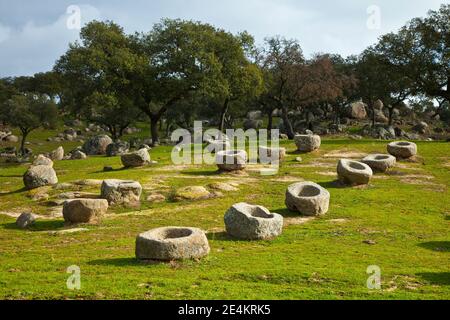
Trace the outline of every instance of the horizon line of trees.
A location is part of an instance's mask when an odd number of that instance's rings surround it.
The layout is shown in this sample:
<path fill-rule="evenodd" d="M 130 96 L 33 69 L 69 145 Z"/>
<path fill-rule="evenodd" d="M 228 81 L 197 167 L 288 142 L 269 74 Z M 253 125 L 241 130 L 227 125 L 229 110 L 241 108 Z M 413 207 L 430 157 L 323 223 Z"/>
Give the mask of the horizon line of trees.
<path fill-rule="evenodd" d="M 380 37 L 378 43 L 369 47 L 360 54 L 347 57 L 327 53 L 315 54 L 309 59 L 305 58 L 298 40 L 278 37 L 265 38 L 264 47 L 256 47 L 252 36 L 246 32 L 234 34 L 208 24 L 191 21 L 164 19 L 149 31 L 129 35 L 118 25 L 111 21 L 92 21 L 82 28 L 79 41 L 72 43 L 66 53 L 58 59 L 52 71 L 36 74 L 32 77 L 0 78 L 0 120 L 7 124 L 20 128 L 22 132 L 22 147 L 27 134 L 38 126 L 54 126 L 56 113 L 100 124 L 107 128 L 114 140 L 120 139 L 125 129 L 138 120 L 148 119 L 153 144 L 159 143 L 159 133 L 163 119 L 168 130 L 177 126 L 189 127 L 197 116 L 216 118 L 219 131 L 232 127 L 237 119 L 250 110 L 261 110 L 268 118 L 268 129 L 272 129 L 274 110 L 280 111 L 284 129 L 290 139 L 294 138 L 293 114 L 309 122 L 309 114 L 320 109 L 333 111 L 335 123 L 339 123 L 346 105 L 360 99 L 371 109 L 375 126 L 375 102 L 381 99 L 389 112 L 389 124 L 392 124 L 394 110 L 410 99 L 419 99 L 436 105 L 435 116 L 448 112 L 450 101 L 450 5 L 446 4 L 436 11 L 430 11 L 426 18 L 414 18 L 399 30 Z"/>

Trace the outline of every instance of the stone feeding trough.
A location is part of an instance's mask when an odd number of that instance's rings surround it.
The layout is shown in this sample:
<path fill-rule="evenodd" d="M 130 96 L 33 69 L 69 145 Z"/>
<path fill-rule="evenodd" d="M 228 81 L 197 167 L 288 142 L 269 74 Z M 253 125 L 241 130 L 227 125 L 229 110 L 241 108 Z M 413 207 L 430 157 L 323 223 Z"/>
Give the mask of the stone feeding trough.
<path fill-rule="evenodd" d="M 389 144 L 388 143 L 387 149 L 389 153 L 390 154 L 394 156 L 398 159 L 408 159 L 416 155 L 417 155 L 417 151 L 418 149 L 416 144 L 411 142 L 403 141 L 396 141 L 398 142 L 393 142 Z"/>
<path fill-rule="evenodd" d="M 225 214 L 224 219 L 226 230 L 229 235 L 238 239 L 247 240 L 259 240 L 272 239 L 278 236 L 282 233 L 283 223 L 283 217 L 276 213 L 272 213 L 267 209 L 261 206 L 257 206 L 244 203 L 239 203 L 232 206 Z"/>
<path fill-rule="evenodd" d="M 94 223 L 99 222 L 102 216 L 107 212 L 108 208 L 108 202 L 103 199 L 75 199 L 66 201 L 63 206 L 63 216 L 65 221 L 71 223 Z"/>
<path fill-rule="evenodd" d="M 338 177 L 340 182 L 345 184 L 352 185 L 364 185 L 369 183 L 373 175 L 372 169 L 366 164 L 361 162 L 350 160 L 344 159 L 340 159 L 337 168 Z"/>
<path fill-rule="evenodd" d="M 209 254 L 210 250 L 209 244 L 205 234 L 202 230 L 195 228 L 165 227 L 151 230 L 140 234 L 136 239 L 136 247 L 135 251 L 137 259 L 144 260 L 150 260 L 167 261 L 189 259 L 196 259 L 201 258 Z"/>
<path fill-rule="evenodd" d="M 247 158 L 248 160 L 247 152 L 242 150 L 225 150 L 217 153 L 216 156 L 216 164 L 221 171 L 240 171 L 245 169 L 247 165 Z"/>
<path fill-rule="evenodd" d="M 323 187 L 313 182 L 299 182 L 301 183 L 296 183 L 289 186 L 286 192 L 286 198 L 285 203 L 288 209 L 292 211 L 297 211 L 306 216 L 318 216 L 323 215 L 328 212 L 330 197 L 330 193 Z"/>
<path fill-rule="evenodd" d="M 318 135 L 296 135 L 294 138 L 295 143 L 299 152 L 311 152 L 319 149 L 321 145 L 321 137 Z"/>
<path fill-rule="evenodd" d="M 364 158 L 363 158 L 361 162 L 366 164 L 375 172 L 385 172 L 389 169 L 395 166 L 396 162 L 396 158 L 395 157 L 391 155 L 381 154 L 371 154 Z"/>
<path fill-rule="evenodd" d="M 101 186 L 101 198 L 106 199 L 110 205 L 134 205 L 139 203 L 142 191 L 142 187 L 140 183 L 136 181 L 128 180 L 124 180 L 111 179 L 107 180 L 104 180 Z"/>
<path fill-rule="evenodd" d="M 273 160 L 280 162 L 281 162 L 285 159 L 286 155 L 286 149 L 284 148 L 280 148 L 270 147 L 260 146 L 259 149 L 259 154 L 260 162 L 263 163 L 271 163 L 272 161 L 272 157 L 276 158 Z"/>

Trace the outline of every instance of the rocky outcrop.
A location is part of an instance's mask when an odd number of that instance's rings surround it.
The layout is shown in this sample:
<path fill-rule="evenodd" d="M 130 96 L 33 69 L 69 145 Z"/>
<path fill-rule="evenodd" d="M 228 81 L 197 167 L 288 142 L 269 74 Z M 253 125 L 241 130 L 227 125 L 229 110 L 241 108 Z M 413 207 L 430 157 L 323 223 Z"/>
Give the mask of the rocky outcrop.
<path fill-rule="evenodd" d="M 261 206 L 256 206 L 245 203 L 239 203 L 232 206 L 225 214 L 224 219 L 226 230 L 229 235 L 236 238 L 246 240 L 261 240 L 272 239 L 278 236 L 282 233 L 283 223 L 283 217 L 277 213 L 272 213 L 267 209 Z"/>
<path fill-rule="evenodd" d="M 141 260 L 152 260 L 167 261 L 189 259 L 199 259 L 209 254 L 210 250 L 209 244 L 206 235 L 201 229 L 194 228 L 166 227 L 164 228 L 157 228 L 141 234 L 137 236 L 135 253 L 137 258 Z"/>
<path fill-rule="evenodd" d="M 338 162 L 337 171 L 339 179 L 342 183 L 350 185 L 361 185 L 368 184 L 372 178 L 373 172 L 371 168 L 367 164 L 355 161 L 343 159 Z"/>
<path fill-rule="evenodd" d="M 285 204 L 289 210 L 299 212 L 304 215 L 309 216 L 316 216 L 323 215 L 328 212 L 330 197 L 330 193 L 324 188 L 313 182 L 302 182 L 290 185 L 286 192 Z"/>
<path fill-rule="evenodd" d="M 366 108 L 364 103 L 360 102 L 356 102 L 350 105 L 350 116 L 354 119 L 363 120 L 367 118 L 367 113 Z"/>
<path fill-rule="evenodd" d="M 66 222 L 75 223 L 94 223 L 99 221 L 103 215 L 107 212 L 108 206 L 108 202 L 103 199 L 73 199 L 65 202 L 63 208 L 63 217 Z"/>

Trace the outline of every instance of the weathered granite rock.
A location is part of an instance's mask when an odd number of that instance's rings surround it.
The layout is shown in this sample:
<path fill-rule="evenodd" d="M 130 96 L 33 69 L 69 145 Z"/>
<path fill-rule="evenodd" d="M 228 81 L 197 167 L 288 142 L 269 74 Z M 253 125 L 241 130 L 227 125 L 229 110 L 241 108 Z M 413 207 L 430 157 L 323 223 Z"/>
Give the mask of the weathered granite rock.
<path fill-rule="evenodd" d="M 113 143 L 112 139 L 109 136 L 105 135 L 100 135 L 89 138 L 83 145 L 83 151 L 88 155 L 105 155 L 106 153 L 106 149 L 109 144 Z"/>
<path fill-rule="evenodd" d="M 64 150 L 62 146 L 59 147 L 51 152 L 50 155 L 50 159 L 54 161 L 58 161 L 63 160 L 64 156 Z"/>
<path fill-rule="evenodd" d="M 164 228 L 157 228 L 141 234 L 137 236 L 135 253 L 137 258 L 141 260 L 152 260 L 167 261 L 189 259 L 199 259 L 209 254 L 210 250 L 209 244 L 206 235 L 201 229 L 194 228 L 166 227 Z"/>
<path fill-rule="evenodd" d="M 328 212 L 330 197 L 330 193 L 323 187 L 313 182 L 299 182 L 301 183 L 296 183 L 289 186 L 286 192 L 286 196 L 285 203 L 288 209 L 292 211 L 297 211 L 306 216 L 316 216 L 323 215 Z"/>
<path fill-rule="evenodd" d="M 139 167 L 144 166 L 151 163 L 151 159 L 147 149 L 140 149 L 138 151 L 122 155 L 121 158 L 122 163 L 126 168 L 135 167 Z"/>
<path fill-rule="evenodd" d="M 371 168 L 367 164 L 351 160 L 341 159 L 338 164 L 337 169 L 339 180 L 343 183 L 351 185 L 361 185 L 368 184 L 372 178 L 373 172 Z"/>
<path fill-rule="evenodd" d="M 129 152 L 130 145 L 128 144 L 130 143 L 125 142 L 117 141 L 119 142 L 115 142 L 108 145 L 106 149 L 106 155 L 109 157 L 111 157 L 123 155 Z M 144 148 L 139 148 L 142 149 Z"/>
<path fill-rule="evenodd" d="M 187 186 L 189 187 L 184 187 L 177 190 L 174 195 L 173 198 L 174 201 L 195 200 L 201 200 L 210 198 L 212 196 L 210 192 L 205 188 L 201 186 Z"/>
<path fill-rule="evenodd" d="M 296 135 L 294 139 L 295 143 L 299 152 L 311 152 L 320 148 L 321 144 L 321 140 L 320 136 L 316 135 Z"/>
<path fill-rule="evenodd" d="M 261 162 L 264 163 L 270 163 L 273 161 L 280 161 L 280 162 L 284 160 L 286 156 L 286 148 L 277 148 L 260 146 L 259 149 L 259 157 Z M 274 159 L 271 159 L 273 155 Z"/>
<path fill-rule="evenodd" d="M 399 141 L 395 142 L 389 143 L 387 149 L 389 153 L 399 159 L 407 159 L 417 155 L 417 146 L 415 143 L 404 141 Z"/>
<path fill-rule="evenodd" d="M 256 206 L 245 203 L 239 203 L 232 206 L 226 213 L 224 217 L 224 220 L 227 233 L 233 237 L 245 240 L 256 240 L 271 239 L 277 237 L 282 233 L 283 223 L 283 217 L 276 213 L 272 213 L 267 209 L 261 206 Z"/>
<path fill-rule="evenodd" d="M 209 187 L 210 188 L 214 190 L 231 192 L 232 191 L 237 191 L 238 189 L 238 188 L 231 184 L 223 182 L 216 182 L 210 184 Z"/>
<path fill-rule="evenodd" d="M 83 152 L 79 150 L 74 151 L 71 155 L 71 158 L 69 159 L 74 160 L 82 160 L 87 159 L 87 155 Z"/>
<path fill-rule="evenodd" d="M 101 218 L 107 211 L 108 207 L 108 201 L 101 199 L 73 199 L 65 202 L 63 208 L 63 217 L 66 222 L 75 223 L 89 223 L 98 222 Z"/>
<path fill-rule="evenodd" d="M 350 109 L 351 117 L 355 119 L 362 120 L 367 118 L 367 112 L 365 106 L 365 104 L 361 102 L 357 102 L 352 104 L 351 103 Z"/>
<path fill-rule="evenodd" d="M 19 228 L 24 229 L 25 229 L 35 224 L 36 218 L 36 217 L 34 214 L 30 213 L 23 213 L 17 218 L 16 223 L 16 224 Z"/>
<path fill-rule="evenodd" d="M 361 162 L 367 164 L 373 171 L 380 172 L 385 172 L 390 168 L 394 167 L 396 163 L 396 159 L 395 157 L 391 155 L 379 154 L 371 154 L 364 158 L 363 158 Z"/>
<path fill-rule="evenodd" d="M 229 150 L 225 151 L 221 151 L 216 154 L 216 163 L 219 169 L 225 171 L 240 171 L 245 169 L 247 165 L 247 155 L 246 151 L 240 150 Z"/>
<path fill-rule="evenodd" d="M 54 185 L 58 183 L 58 179 L 55 171 L 51 166 L 37 165 L 39 166 L 33 166 L 29 168 L 23 176 L 23 180 L 24 184 L 27 189 L 34 189 L 43 186 L 50 185 Z"/>
<path fill-rule="evenodd" d="M 41 154 L 40 155 L 39 154 L 35 160 L 34 160 L 32 165 L 34 166 L 38 166 L 41 165 L 53 167 L 53 161 L 50 159 Z"/>
<path fill-rule="evenodd" d="M 109 180 L 104 180 L 101 187 L 101 198 L 108 200 L 109 204 L 114 205 L 133 205 L 139 203 L 142 191 L 142 187 L 140 183 L 135 181 L 127 180 L 119 180 L 111 179 Z"/>

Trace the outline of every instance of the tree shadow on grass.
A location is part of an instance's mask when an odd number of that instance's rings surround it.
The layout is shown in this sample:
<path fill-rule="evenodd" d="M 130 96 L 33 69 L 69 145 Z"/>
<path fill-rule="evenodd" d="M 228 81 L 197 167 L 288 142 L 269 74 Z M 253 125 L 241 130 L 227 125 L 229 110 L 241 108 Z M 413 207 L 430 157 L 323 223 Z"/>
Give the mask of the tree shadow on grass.
<path fill-rule="evenodd" d="M 23 192 L 28 191 L 25 187 L 23 187 L 17 190 L 13 191 L 12 191 L 5 193 L 0 193 L 0 197 L 8 196 L 9 195 L 18 194 Z"/>
<path fill-rule="evenodd" d="M 450 272 L 441 272 L 437 273 L 421 273 L 415 274 L 431 284 L 436 285 L 446 286 L 450 286 Z"/>
<path fill-rule="evenodd" d="M 17 226 L 16 223 L 7 223 L 2 225 L 4 229 L 8 229 L 10 230 L 14 229 L 19 230 L 25 230 L 34 232 L 45 231 L 56 231 L 61 230 L 65 228 L 65 222 L 62 220 L 40 220 L 42 221 L 37 220 L 34 225 L 26 229 L 22 229 Z"/>
<path fill-rule="evenodd" d="M 113 169 L 108 171 L 100 170 L 88 173 L 90 175 L 94 174 L 107 173 L 121 172 L 122 171 L 128 170 L 131 168 L 122 167 L 121 168 Z"/>
<path fill-rule="evenodd" d="M 216 170 L 205 170 L 201 171 L 185 171 L 180 173 L 184 175 L 199 176 L 215 176 L 215 175 L 219 176 L 221 173 L 220 171 Z"/>
<path fill-rule="evenodd" d="M 147 266 L 156 265 L 166 264 L 170 262 L 168 262 L 153 260 L 139 260 L 136 258 L 113 258 L 109 259 L 99 259 L 88 262 L 89 265 L 102 266 L 108 266 L 123 267 L 136 266 L 136 267 L 140 266 L 144 266 L 149 265 Z"/>
<path fill-rule="evenodd" d="M 434 241 L 430 242 L 420 243 L 418 246 L 423 248 L 438 252 L 450 252 L 450 241 Z"/>

